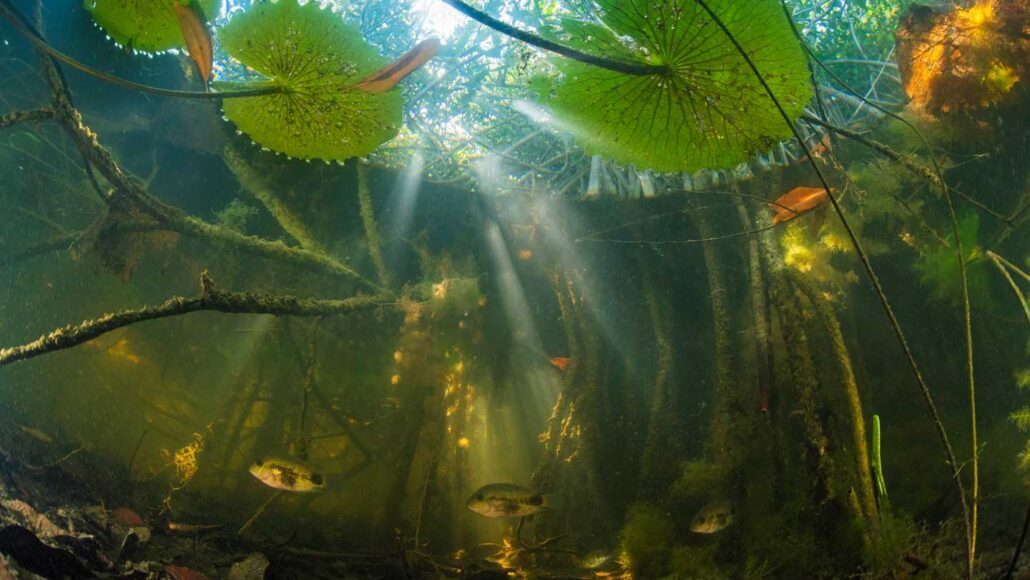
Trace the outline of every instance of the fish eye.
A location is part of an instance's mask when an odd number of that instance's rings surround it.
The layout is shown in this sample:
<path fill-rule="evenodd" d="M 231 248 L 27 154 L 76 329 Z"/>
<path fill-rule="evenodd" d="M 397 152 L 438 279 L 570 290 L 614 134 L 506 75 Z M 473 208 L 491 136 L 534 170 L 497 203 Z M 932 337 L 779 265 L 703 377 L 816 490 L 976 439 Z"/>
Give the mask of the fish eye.
<path fill-rule="evenodd" d="M 473 497 L 478 501 L 482 501 L 484 500 L 484 496 L 482 493 L 478 493 Z"/>
<path fill-rule="evenodd" d="M 319 474 L 312 474 L 310 479 L 313 484 L 316 485 L 323 485 L 324 482 L 324 478 Z"/>
<path fill-rule="evenodd" d="M 255 462 L 255 465 L 259 467 L 263 466 L 264 463 L 263 460 L 259 459 Z"/>

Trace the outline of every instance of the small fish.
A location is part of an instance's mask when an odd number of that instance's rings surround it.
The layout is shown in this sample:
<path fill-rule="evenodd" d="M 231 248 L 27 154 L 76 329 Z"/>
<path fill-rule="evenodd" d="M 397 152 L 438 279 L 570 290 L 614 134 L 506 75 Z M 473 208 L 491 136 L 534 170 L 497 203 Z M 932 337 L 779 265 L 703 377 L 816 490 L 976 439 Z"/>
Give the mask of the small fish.
<path fill-rule="evenodd" d="M 314 471 L 312 467 L 302 461 L 291 458 L 265 458 L 258 460 L 249 468 L 249 472 L 267 486 L 277 489 L 296 492 L 309 492 L 320 491 L 324 488 L 325 482 L 324 476 Z"/>
<path fill-rule="evenodd" d="M 204 532 L 218 530 L 225 526 L 221 524 L 188 524 L 169 521 L 167 524 L 167 530 L 172 533 L 181 534 L 196 534 Z"/>
<path fill-rule="evenodd" d="M 477 490 L 469 499 L 466 504 L 467 508 L 481 515 L 492 518 L 509 517 L 522 517 L 534 514 L 546 509 L 545 500 L 543 495 L 529 488 L 513 484 L 501 483 L 497 483 L 484 486 Z"/>
<path fill-rule="evenodd" d="M 571 358 L 563 357 L 552 357 L 549 359 L 551 364 L 560 371 L 564 372 L 570 367 L 573 362 Z"/>
<path fill-rule="evenodd" d="M 49 435 L 41 430 L 36 428 L 15 423 L 16 426 L 28 435 L 44 443 L 50 444 L 54 443 L 53 438 Z"/>
<path fill-rule="evenodd" d="M 196 64 L 205 85 L 210 81 L 213 65 L 213 55 L 211 34 L 205 23 L 204 17 L 199 8 L 194 2 L 182 3 L 178 0 L 172 0 L 172 4 L 190 57 Z"/>
<path fill-rule="evenodd" d="M 354 86 L 359 89 L 372 93 L 381 93 L 390 89 L 412 72 L 425 64 L 436 54 L 441 45 L 440 40 L 434 37 L 421 42 L 397 60 L 373 73 Z"/>
<path fill-rule="evenodd" d="M 598 549 L 587 553 L 582 557 L 577 559 L 579 567 L 588 570 L 597 570 L 607 566 L 614 561 L 614 556 L 611 551 L 603 549 Z"/>
<path fill-rule="evenodd" d="M 830 133 L 826 133 L 820 141 L 810 147 L 810 151 L 813 157 L 820 158 L 830 150 L 832 146 L 832 142 Z M 808 161 L 807 157 L 803 153 L 793 162 L 789 165 L 799 165 Z"/>
<path fill-rule="evenodd" d="M 733 521 L 733 512 L 732 507 L 728 502 L 718 501 L 709 504 L 699 511 L 692 521 L 690 526 L 690 530 L 695 533 L 704 534 L 710 534 L 718 532 L 730 525 Z"/>
<path fill-rule="evenodd" d="M 824 188 L 798 187 L 779 197 L 774 204 L 769 204 L 771 209 L 778 213 L 773 218 L 773 224 L 788 221 L 803 214 L 822 207 L 830 201 Z M 829 191 L 834 192 L 833 187 Z"/>

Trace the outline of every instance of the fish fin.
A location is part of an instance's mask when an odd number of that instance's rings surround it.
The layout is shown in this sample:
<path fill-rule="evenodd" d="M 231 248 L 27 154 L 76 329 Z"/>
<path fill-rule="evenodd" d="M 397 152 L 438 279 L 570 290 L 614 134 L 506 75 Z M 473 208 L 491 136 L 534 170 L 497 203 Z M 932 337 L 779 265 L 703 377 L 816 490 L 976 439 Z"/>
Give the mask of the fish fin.
<path fill-rule="evenodd" d="M 810 212 L 813 214 L 808 223 L 808 231 L 812 240 L 817 242 L 819 233 L 826 220 L 827 210 L 829 204 L 824 204 Z"/>

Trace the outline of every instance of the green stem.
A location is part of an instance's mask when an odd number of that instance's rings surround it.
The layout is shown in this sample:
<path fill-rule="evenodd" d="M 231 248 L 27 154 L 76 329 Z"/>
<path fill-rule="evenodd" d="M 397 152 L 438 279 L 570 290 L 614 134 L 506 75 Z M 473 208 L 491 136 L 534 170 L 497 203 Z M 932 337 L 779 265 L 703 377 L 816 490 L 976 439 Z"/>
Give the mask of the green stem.
<path fill-rule="evenodd" d="M 887 498 L 887 491 L 883 471 L 881 451 L 881 427 L 879 415 L 873 415 L 872 440 L 872 467 L 875 474 L 877 489 L 880 498 Z"/>
<path fill-rule="evenodd" d="M 620 73 L 639 76 L 667 74 L 669 70 L 668 66 L 637 63 L 624 62 L 585 53 L 545 39 L 500 21 L 460 0 L 441 0 L 445 3 L 472 19 L 507 36 L 515 38 L 533 46 L 559 54 L 568 58 Z"/>
<path fill-rule="evenodd" d="M 1030 281 L 1030 276 L 1014 265 L 992 251 L 988 251 L 987 256 L 995 265 L 1007 281 L 1019 300 L 1029 324 L 1030 322 L 1030 306 L 1023 292 L 1011 275 L 1008 269 L 1012 269 L 1026 279 Z"/>
<path fill-rule="evenodd" d="M 185 91 L 161 88 L 134 82 L 114 76 L 84 64 L 59 51 L 48 43 L 8 0 L 0 0 L 0 14 L 8 20 L 16 30 L 38 49 L 51 57 L 95 78 L 129 89 L 141 92 L 179 98 L 217 99 L 253 97 L 283 92 L 283 87 L 276 85 L 268 85 L 255 89 L 221 92 L 209 92 Z"/>

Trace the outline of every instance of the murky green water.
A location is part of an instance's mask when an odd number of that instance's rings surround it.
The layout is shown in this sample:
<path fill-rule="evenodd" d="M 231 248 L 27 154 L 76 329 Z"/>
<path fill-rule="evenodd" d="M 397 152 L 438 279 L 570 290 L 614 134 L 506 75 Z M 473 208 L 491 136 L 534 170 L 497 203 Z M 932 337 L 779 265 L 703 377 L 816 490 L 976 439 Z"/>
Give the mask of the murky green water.
<path fill-rule="evenodd" d="M 147 0 L 0 2 L 0 202 L 6 210 L 0 246 L 0 577 L 336 578 L 1020 578 L 1030 573 L 1020 538 L 1027 510 L 1030 258 L 1026 71 L 1030 15 L 1024 2 L 1001 0 L 932 8 L 887 1 L 787 1 L 786 12 L 775 0 L 486 2 L 384 0 L 370 3 L 198 2 L 186 6 Z"/>

